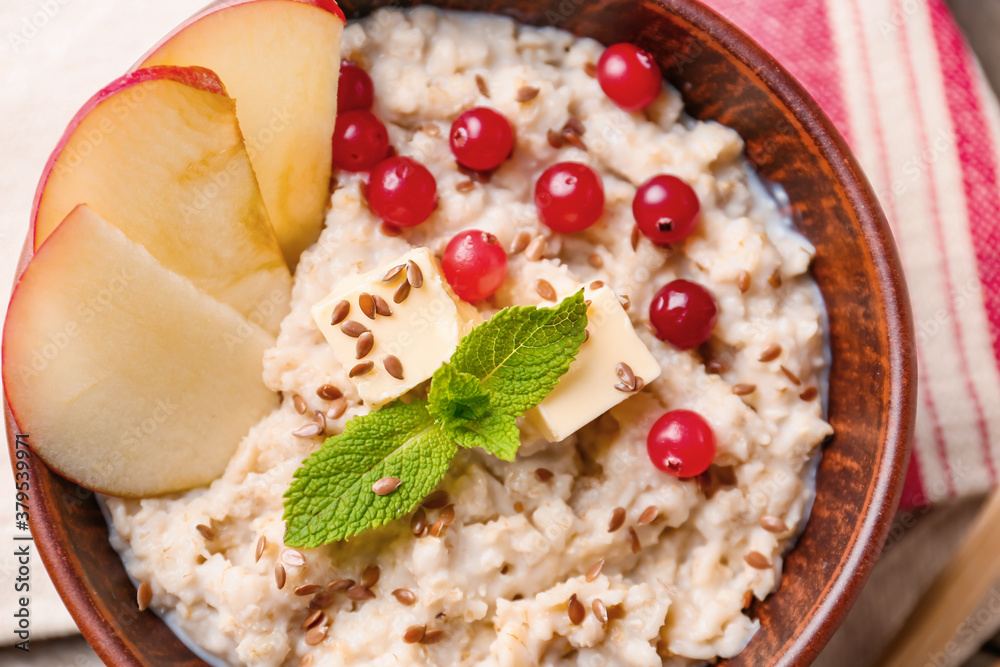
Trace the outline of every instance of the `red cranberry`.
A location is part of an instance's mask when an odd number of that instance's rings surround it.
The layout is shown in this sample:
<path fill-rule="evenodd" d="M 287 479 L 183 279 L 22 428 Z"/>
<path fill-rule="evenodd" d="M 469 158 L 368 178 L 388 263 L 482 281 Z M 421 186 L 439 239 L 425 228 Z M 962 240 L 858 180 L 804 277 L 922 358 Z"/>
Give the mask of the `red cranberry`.
<path fill-rule="evenodd" d="M 713 431 L 706 421 L 698 413 L 687 410 L 673 410 L 660 417 L 651 428 L 647 438 L 647 452 L 653 464 L 662 471 L 680 478 L 690 478 L 704 473 L 712 463 L 716 452 L 716 441 Z"/>
<path fill-rule="evenodd" d="M 399 227 L 409 227 L 417 225 L 426 220 L 436 208 L 437 198 L 436 180 L 426 167 L 411 158 L 398 156 L 384 160 L 372 170 L 367 188 L 367 198 L 371 209 L 385 221 Z"/>
<path fill-rule="evenodd" d="M 374 95 L 374 87 L 371 78 L 364 69 L 352 61 L 344 60 L 341 64 L 338 87 L 337 112 L 339 114 L 353 110 L 368 110 L 372 107 Z"/>
<path fill-rule="evenodd" d="M 670 282 L 655 295 L 650 307 L 650 320 L 659 339 L 667 341 L 682 350 L 692 349 L 704 343 L 710 336 L 717 319 L 717 306 L 710 293 L 699 284 L 681 279 Z"/>
<path fill-rule="evenodd" d="M 489 108 L 480 107 L 469 110 L 460 115 L 451 127 L 450 140 L 451 149 L 458 163 L 470 169 L 481 171 L 487 171 L 497 168 L 511 155 L 514 143 L 513 131 L 507 119 L 499 113 Z"/>
<path fill-rule="evenodd" d="M 657 175 L 638 188 L 632 206 L 635 219 L 641 232 L 652 241 L 659 244 L 673 243 L 682 240 L 691 234 L 695 227 L 700 209 L 700 204 L 696 193 L 686 182 L 672 175 Z"/>
<path fill-rule="evenodd" d="M 597 79 L 603 91 L 615 104 L 627 111 L 637 111 L 647 106 L 655 100 L 659 93 L 662 85 L 662 77 L 660 69 L 651 54 L 629 43 L 618 43 L 607 48 L 599 60 L 597 67 Z"/>
<path fill-rule="evenodd" d="M 458 296 L 468 302 L 480 301 L 494 294 L 502 284 L 507 274 L 508 262 L 506 253 L 495 236 L 489 233 L 477 230 L 470 230 L 459 233 L 449 242 L 443 255 L 442 268 L 449 285 Z"/>
<path fill-rule="evenodd" d="M 345 171 L 365 171 L 370 169 L 386 157 L 389 147 L 388 135 L 385 126 L 370 111 L 356 110 L 337 115 L 333 141 L 333 167 Z"/>
<path fill-rule="evenodd" d="M 562 162 L 549 167 L 537 181 L 535 189 L 535 202 L 541 221 L 556 232 L 569 233 L 581 231 L 593 225 L 601 216 L 604 209 L 605 199 L 602 180 L 594 170 L 584 164 L 571 162 Z"/>

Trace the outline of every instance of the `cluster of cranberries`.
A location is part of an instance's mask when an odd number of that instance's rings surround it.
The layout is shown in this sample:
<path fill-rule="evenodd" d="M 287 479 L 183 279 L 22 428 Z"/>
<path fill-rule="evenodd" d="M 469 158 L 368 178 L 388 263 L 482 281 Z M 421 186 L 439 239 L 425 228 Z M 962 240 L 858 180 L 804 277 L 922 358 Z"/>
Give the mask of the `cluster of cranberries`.
<path fill-rule="evenodd" d="M 371 209 L 391 226 L 412 227 L 424 222 L 437 206 L 437 182 L 426 167 L 410 157 L 392 156 L 386 127 L 371 111 L 375 95 L 370 75 L 354 63 L 345 60 L 340 71 L 337 120 L 334 138 L 334 167 L 343 171 L 370 172 L 366 195 Z M 596 223 L 604 212 L 605 196 L 601 178 L 590 166 L 575 162 L 561 162 L 546 168 L 535 184 L 534 199 L 540 220 L 556 233 L 581 232 Z M 701 209 L 697 195 L 688 183 L 672 175 L 657 175 L 638 188 L 631 209 L 640 232 L 657 245 L 680 242 L 693 232 Z M 501 287 L 508 270 L 506 252 L 494 235 L 476 229 L 457 234 L 447 246 L 441 263 L 447 281 L 458 296 L 470 303 L 490 297 Z M 714 434 L 700 414 L 678 409 L 663 415 L 653 426 L 646 441 L 649 457 L 660 470 L 682 478 L 697 476 L 709 468 L 716 450 Z M 705 288 L 687 280 L 675 280 L 658 291 L 650 307 L 650 320 L 658 337 L 683 350 L 696 348 L 708 339 L 718 316 L 715 301 Z M 467 109 L 453 122 L 448 140 L 456 162 L 463 168 L 477 172 L 492 172 L 512 155 L 515 133 L 506 117 L 487 107 Z M 606 48 L 597 65 L 597 81 L 609 99 L 626 111 L 641 111 L 658 97 L 662 84 L 661 71 L 651 55 L 631 44 L 623 43 Z"/>

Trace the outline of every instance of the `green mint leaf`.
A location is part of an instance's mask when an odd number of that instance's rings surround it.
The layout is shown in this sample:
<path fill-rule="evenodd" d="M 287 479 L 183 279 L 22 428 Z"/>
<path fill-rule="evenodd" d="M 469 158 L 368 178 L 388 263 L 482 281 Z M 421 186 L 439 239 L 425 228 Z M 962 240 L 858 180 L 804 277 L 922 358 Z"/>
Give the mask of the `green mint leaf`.
<path fill-rule="evenodd" d="M 311 548 L 347 538 L 396 519 L 412 510 L 443 478 L 456 451 L 455 442 L 436 424 L 425 403 L 420 401 L 409 404 L 395 403 L 371 414 L 350 420 L 342 434 L 328 439 L 322 448 L 308 458 L 296 472 L 291 486 L 284 496 L 285 543 L 290 546 Z M 403 481 L 396 490 L 385 496 L 375 495 L 372 484 L 385 477 L 395 477 Z"/>
<path fill-rule="evenodd" d="M 542 401 L 566 372 L 584 341 L 587 322 L 587 308 L 582 291 L 565 299 L 556 308 L 512 307 L 501 311 L 488 321 L 478 326 L 461 341 L 451 360 L 457 371 L 478 377 L 483 387 L 489 394 L 491 410 L 516 418 Z"/>
<path fill-rule="evenodd" d="M 492 410 L 479 419 L 468 422 L 454 432 L 453 436 L 458 444 L 466 448 L 479 447 L 499 458 L 506 461 L 514 461 L 520 444 L 520 434 L 515 417 Z"/>
<path fill-rule="evenodd" d="M 466 423 L 484 417 L 489 410 L 490 396 L 478 377 L 459 371 L 453 365 L 446 363 L 434 373 L 428 397 L 428 411 L 447 433 L 451 434 Z"/>

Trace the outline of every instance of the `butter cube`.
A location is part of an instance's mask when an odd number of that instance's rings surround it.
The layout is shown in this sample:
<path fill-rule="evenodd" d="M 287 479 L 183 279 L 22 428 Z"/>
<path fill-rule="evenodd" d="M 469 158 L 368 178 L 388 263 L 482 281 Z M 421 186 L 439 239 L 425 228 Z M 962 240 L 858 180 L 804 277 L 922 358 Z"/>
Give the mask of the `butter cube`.
<path fill-rule="evenodd" d="M 416 248 L 396 260 L 367 273 L 344 279 L 327 298 L 314 306 L 311 314 L 333 350 L 335 357 L 348 372 L 362 400 L 373 408 L 390 402 L 430 378 L 439 367 L 450 359 L 460 341 L 480 320 L 478 310 L 461 300 L 451 291 L 433 254 L 426 248 Z M 405 267 L 385 281 L 386 276 L 400 266 Z M 419 271 L 406 268 L 412 261 Z"/>
<path fill-rule="evenodd" d="M 585 289 L 585 298 L 591 301 L 588 311 L 588 340 L 581 346 L 577 357 L 552 391 L 538 406 L 526 413 L 527 421 L 550 442 L 561 441 L 618 404 L 636 394 L 643 384 L 647 384 L 660 376 L 661 369 L 657 361 L 638 337 L 628 316 L 613 290 L 605 285 L 595 290 Z M 628 383 L 629 371 L 636 379 L 635 383 Z M 559 294 L 560 299 L 573 293 Z"/>

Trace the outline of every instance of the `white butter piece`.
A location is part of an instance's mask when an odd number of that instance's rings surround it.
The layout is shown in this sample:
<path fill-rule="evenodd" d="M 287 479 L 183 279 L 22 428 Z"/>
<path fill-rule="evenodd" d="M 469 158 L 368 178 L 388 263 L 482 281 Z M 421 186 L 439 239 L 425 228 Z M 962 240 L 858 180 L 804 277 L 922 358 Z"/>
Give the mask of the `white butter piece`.
<path fill-rule="evenodd" d="M 312 314 L 338 361 L 348 373 L 360 363 L 373 362 L 373 369 L 351 379 L 363 401 L 373 408 L 386 404 L 430 378 L 439 367 L 450 359 L 460 341 L 481 319 L 474 307 L 458 298 L 450 289 L 433 254 L 426 248 L 416 248 L 399 258 L 365 274 L 352 276 L 341 281 L 328 297 L 313 307 Z M 400 304 L 394 303 L 394 295 L 404 281 L 413 279 L 403 270 L 387 284 L 383 279 L 391 268 L 407 264 L 412 259 L 422 272 L 422 286 L 410 288 L 408 296 Z M 357 359 L 358 338 L 347 335 L 342 329 L 343 322 L 355 322 L 370 330 L 375 344 L 363 358 Z M 362 311 L 360 300 L 364 293 L 381 297 L 391 310 L 390 316 L 376 314 L 373 320 Z M 331 322 L 334 310 L 341 301 L 347 301 L 350 309 L 345 321 L 334 326 Z M 400 361 L 403 379 L 396 379 L 387 370 L 384 360 L 391 355 Z"/>
<path fill-rule="evenodd" d="M 662 368 L 637 335 L 631 322 L 613 290 L 605 285 L 595 290 L 585 289 L 585 298 L 591 301 L 588 311 L 588 323 L 589 339 L 582 345 L 576 358 L 550 394 L 535 408 L 526 413 L 527 421 L 550 442 L 561 441 L 604 413 L 637 393 L 618 390 L 615 385 L 621 382 L 617 370 L 619 363 L 627 364 L 637 378 L 647 384 L 660 376 Z M 560 300 L 573 293 L 559 294 Z"/>

